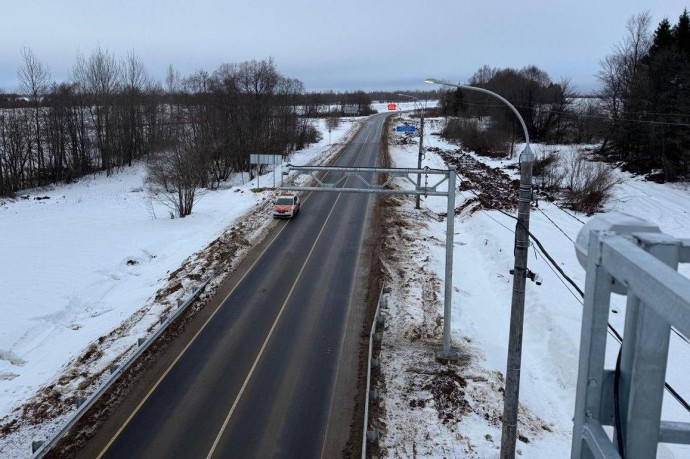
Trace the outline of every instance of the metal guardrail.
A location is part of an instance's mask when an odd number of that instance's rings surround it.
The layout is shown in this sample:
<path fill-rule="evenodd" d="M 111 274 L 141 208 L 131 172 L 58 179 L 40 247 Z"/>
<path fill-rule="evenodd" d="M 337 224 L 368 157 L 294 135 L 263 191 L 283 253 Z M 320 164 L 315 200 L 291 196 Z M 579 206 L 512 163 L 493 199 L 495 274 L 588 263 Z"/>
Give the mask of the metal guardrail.
<path fill-rule="evenodd" d="M 589 238 L 585 299 L 583 314 L 571 458 L 608 458 L 647 459 L 656 457 L 658 443 L 690 444 L 690 423 L 661 421 L 661 416 L 671 329 L 690 338 L 690 280 L 676 271 L 679 263 L 690 263 L 690 241 L 677 239 L 660 232 L 639 232 L 627 237 L 608 231 L 591 231 Z M 625 289 L 627 300 L 624 337 L 615 370 L 604 369 L 611 294 L 617 285 Z M 609 438 L 603 426 L 614 426 L 613 441 Z"/>
<path fill-rule="evenodd" d="M 387 309 L 387 299 L 383 295 L 390 292 L 390 287 L 384 287 L 381 290 L 369 336 L 369 343 L 367 367 L 366 392 L 364 419 L 363 425 L 362 446 L 361 458 L 366 459 L 367 449 L 367 441 L 374 442 L 378 441 L 379 432 L 376 429 L 369 431 L 368 427 L 369 409 L 369 405 L 372 400 L 378 401 L 380 396 L 378 389 L 371 391 L 371 368 L 379 365 L 379 361 L 373 361 L 373 346 L 376 336 L 376 329 L 377 325 L 383 325 L 384 321 L 384 317 L 380 313 L 381 309 Z"/>
<path fill-rule="evenodd" d="M 32 446 L 32 459 L 41 458 L 51 450 L 98 400 L 115 383 L 167 328 L 187 307 L 197 299 L 213 277 L 209 273 L 203 279 L 200 285 L 195 288 L 186 300 L 178 299 L 178 306 L 170 315 L 161 317 L 160 325 L 154 333 L 146 338 L 139 338 L 137 350 L 120 364 L 111 366 L 111 373 L 107 380 L 94 392 L 87 399 L 80 399 L 77 410 L 69 419 L 62 428 L 47 441 L 33 441 Z"/>

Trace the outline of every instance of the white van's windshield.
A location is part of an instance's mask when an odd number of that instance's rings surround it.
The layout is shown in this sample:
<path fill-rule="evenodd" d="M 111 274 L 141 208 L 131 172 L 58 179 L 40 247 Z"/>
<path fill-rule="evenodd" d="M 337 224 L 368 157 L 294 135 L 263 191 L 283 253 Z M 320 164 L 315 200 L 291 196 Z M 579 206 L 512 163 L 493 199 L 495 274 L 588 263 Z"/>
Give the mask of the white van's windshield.
<path fill-rule="evenodd" d="M 292 205 L 293 203 L 293 198 L 289 197 L 280 197 L 282 198 L 278 198 L 276 202 L 276 205 Z"/>

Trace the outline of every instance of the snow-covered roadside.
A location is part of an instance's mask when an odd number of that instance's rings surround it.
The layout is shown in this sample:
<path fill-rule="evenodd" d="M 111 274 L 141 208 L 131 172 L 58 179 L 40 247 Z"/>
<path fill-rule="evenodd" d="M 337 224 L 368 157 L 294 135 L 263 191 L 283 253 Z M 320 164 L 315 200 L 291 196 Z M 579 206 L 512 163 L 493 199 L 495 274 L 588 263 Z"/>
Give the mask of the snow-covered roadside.
<path fill-rule="evenodd" d="M 434 361 L 434 349 L 441 343 L 442 329 L 445 222 L 445 198 L 424 198 L 421 212 L 415 211 L 413 197 L 392 199 L 398 206 L 386 207 L 386 220 L 391 227 L 384 252 L 393 289 L 380 358 L 385 386 L 382 392 L 383 408 L 379 426 L 385 431 L 379 443 L 385 457 L 498 457 L 500 447 L 503 374 L 505 370 L 512 283 L 514 220 L 496 211 L 463 212 L 456 216 L 453 279 L 452 340 L 464 357 L 455 365 L 442 366 Z M 538 253 L 530 250 L 529 268 L 544 277 L 542 286 L 527 282 L 518 453 L 527 458 L 569 457 L 576 380 L 581 314 L 581 299 L 571 286 L 565 284 Z M 690 238 L 690 192 L 687 185 L 658 185 L 620 173 L 621 183 L 617 185 L 609 209 L 628 212 L 656 222 L 663 231 L 678 237 Z M 540 202 L 538 210 L 532 210 L 530 229 L 571 278 L 582 288 L 585 274 L 576 259 L 572 243 L 587 217 L 566 212 L 548 202 Z M 690 351 L 677 343 L 672 348 L 668 379 L 687 399 L 690 395 L 690 376 L 685 373 Z M 391 156 L 395 167 L 416 167 L 418 144 L 401 144 L 398 134 L 392 134 Z M 664 419 L 690 421 L 689 415 L 667 396 L 664 409 Z M 689 447 L 660 445 L 659 458 L 688 457 Z M 458 150 L 435 135 L 425 136 L 425 145 L 450 152 Z M 622 332 L 624 302 L 619 296 L 611 322 Z M 442 158 L 434 152 L 426 152 L 425 167 L 445 168 Z M 505 167 L 509 162 L 472 157 L 494 167 Z M 466 190 L 458 194 L 457 208 L 475 195 Z M 612 341 L 608 348 L 611 361 L 618 349 Z M 551 147 L 569 155 L 571 147 Z M 440 120 L 429 120 L 430 124 L 440 126 Z M 426 127 L 428 134 L 439 129 Z"/>
<path fill-rule="evenodd" d="M 87 383 L 135 345 L 138 338 L 145 336 L 170 306 L 190 289 L 204 269 L 204 250 L 225 235 L 238 240 L 229 265 L 233 267 L 272 221 L 266 208 L 273 190 L 252 191 L 258 180 L 261 186 L 273 185 L 273 172 L 245 184 L 239 175 L 219 190 L 206 192 L 195 205 L 193 213 L 185 219 L 171 219 L 167 208 L 149 198 L 144 190 L 145 166 L 137 165 L 109 178 L 101 175 L 81 178 L 78 183 L 26 192 L 24 198 L 0 202 L 0 251 L 3 261 L 0 283 L 2 293 L 0 336 L 0 457 L 23 457 L 28 455 L 32 438 L 45 438 L 67 413 L 41 411 L 41 419 L 26 420 L 21 414 L 38 417 L 35 406 L 27 411 L 27 404 L 47 395 L 65 401 L 88 392 Z M 362 118 L 344 119 L 329 135 L 324 120 L 314 120 L 323 137 L 320 142 L 294 154 L 290 160 L 294 165 L 323 164 L 333 157 L 361 124 Z"/>

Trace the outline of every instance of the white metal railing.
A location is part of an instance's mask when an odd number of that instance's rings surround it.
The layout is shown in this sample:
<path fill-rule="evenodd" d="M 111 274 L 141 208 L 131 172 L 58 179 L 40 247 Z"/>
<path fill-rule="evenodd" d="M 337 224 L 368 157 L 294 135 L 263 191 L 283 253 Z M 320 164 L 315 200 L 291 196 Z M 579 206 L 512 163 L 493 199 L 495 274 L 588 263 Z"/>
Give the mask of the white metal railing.
<path fill-rule="evenodd" d="M 187 307 L 196 300 L 213 277 L 211 274 L 207 274 L 199 285 L 195 287 L 187 299 L 179 299 L 177 307 L 170 315 L 161 317 L 159 326 L 153 334 L 145 338 L 139 338 L 137 350 L 120 363 L 111 367 L 111 372 L 109 376 L 88 398 L 80 400 L 77 410 L 72 414 L 61 428 L 51 438 L 46 441 L 39 440 L 32 443 L 32 459 L 42 458 L 54 447 L 98 400 L 131 366 Z"/>
<path fill-rule="evenodd" d="M 671 330 L 690 338 L 690 279 L 677 272 L 678 263 L 690 263 L 690 240 L 681 240 L 659 232 L 640 232 L 625 236 L 609 231 L 591 231 L 586 258 L 586 282 L 571 458 L 656 458 L 658 442 L 690 444 L 690 423 L 661 421 L 661 415 Z M 624 336 L 615 371 L 604 367 L 610 299 L 612 290 L 625 291 L 627 301 Z M 604 426 L 614 426 L 613 440 L 605 433 Z"/>
<path fill-rule="evenodd" d="M 368 417 L 369 419 L 369 405 L 372 401 L 378 402 L 380 395 L 377 389 L 371 390 L 371 372 L 372 366 L 379 366 L 379 360 L 373 361 L 373 348 L 376 337 L 376 327 L 384 324 L 384 318 L 381 314 L 381 309 L 386 309 L 388 298 L 384 297 L 384 293 L 390 292 L 390 288 L 382 288 L 379 297 L 376 309 L 370 330 L 369 339 L 365 401 L 362 441 L 361 454 L 361 459 L 366 459 L 367 455 L 367 442 L 378 442 L 379 431 L 374 430 L 369 430 Z"/>

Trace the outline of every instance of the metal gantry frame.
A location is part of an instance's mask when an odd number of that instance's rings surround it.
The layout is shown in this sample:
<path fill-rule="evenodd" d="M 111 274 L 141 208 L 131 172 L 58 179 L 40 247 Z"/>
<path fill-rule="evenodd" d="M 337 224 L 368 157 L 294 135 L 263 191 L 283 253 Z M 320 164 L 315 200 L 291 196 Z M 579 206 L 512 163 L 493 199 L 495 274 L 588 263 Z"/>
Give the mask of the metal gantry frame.
<path fill-rule="evenodd" d="M 456 166 L 450 165 L 448 170 L 424 168 L 415 169 L 407 168 L 349 167 L 307 166 L 295 166 L 288 164 L 286 175 L 293 171 L 311 175 L 316 185 L 307 187 L 297 186 L 283 186 L 282 190 L 297 191 L 371 193 L 376 194 L 427 196 L 447 196 L 447 223 L 444 298 L 444 314 L 443 347 L 436 357 L 443 360 L 454 360 L 458 354 L 451 348 L 450 337 L 450 331 L 452 296 L 452 276 L 456 180 Z M 386 187 L 396 178 L 404 178 L 414 186 L 414 190 L 392 189 Z M 317 174 L 323 172 L 337 172 L 344 175 L 332 183 L 326 183 Z M 363 176 L 365 174 L 387 174 L 389 178 L 382 184 L 372 183 Z M 362 184 L 362 187 L 346 187 L 345 182 L 352 177 Z M 424 186 L 415 182 L 409 175 L 419 176 L 424 175 L 426 180 Z M 428 176 L 441 176 L 441 179 L 432 185 L 428 186 Z M 447 191 L 439 191 L 437 187 L 448 181 Z"/>
<path fill-rule="evenodd" d="M 678 263 L 690 263 L 690 240 L 677 239 L 662 233 L 634 233 L 630 238 L 608 231 L 592 231 L 589 240 L 585 296 L 582 326 L 571 458 L 608 458 L 647 459 L 656 457 L 658 443 L 690 444 L 690 423 L 662 421 L 661 416 L 671 328 L 690 338 L 690 280 L 677 272 Z M 617 370 L 604 369 L 611 294 L 614 282 L 627 287 L 627 304 L 624 336 Z M 606 433 L 603 426 L 615 426 L 613 442 Z"/>

